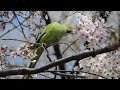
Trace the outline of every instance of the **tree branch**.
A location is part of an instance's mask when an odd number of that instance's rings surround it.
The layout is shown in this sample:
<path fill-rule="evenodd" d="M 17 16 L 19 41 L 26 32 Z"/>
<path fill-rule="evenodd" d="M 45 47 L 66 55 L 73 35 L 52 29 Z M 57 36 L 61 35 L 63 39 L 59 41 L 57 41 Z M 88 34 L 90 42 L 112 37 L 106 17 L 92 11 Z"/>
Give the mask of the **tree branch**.
<path fill-rule="evenodd" d="M 61 65 L 74 60 L 81 60 L 85 58 L 89 57 L 93 55 L 97 55 L 100 54 L 105 53 L 116 50 L 120 45 L 119 43 L 114 45 L 108 46 L 107 46 L 104 48 L 93 51 L 87 52 L 85 52 L 81 54 L 79 54 L 72 56 L 60 59 L 55 62 L 53 62 L 47 65 L 40 68 L 34 69 L 36 68 L 19 68 L 15 69 L 7 70 L 0 71 L 0 77 L 3 77 L 11 75 L 21 75 L 30 74 L 34 74 L 44 72 L 44 71 L 49 69 L 58 65 Z"/>

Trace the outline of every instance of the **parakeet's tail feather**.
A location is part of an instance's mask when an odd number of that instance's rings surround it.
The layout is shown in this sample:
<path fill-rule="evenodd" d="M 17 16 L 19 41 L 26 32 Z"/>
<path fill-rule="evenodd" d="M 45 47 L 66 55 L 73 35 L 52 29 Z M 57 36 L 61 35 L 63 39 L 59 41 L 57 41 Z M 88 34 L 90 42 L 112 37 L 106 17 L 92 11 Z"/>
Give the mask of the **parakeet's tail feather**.
<path fill-rule="evenodd" d="M 38 48 L 36 52 L 37 56 L 32 60 L 36 60 L 36 62 L 30 64 L 29 68 L 34 68 L 36 64 L 36 63 L 39 59 L 41 55 L 44 50 L 41 46 L 40 48 Z"/>
<path fill-rule="evenodd" d="M 38 48 L 36 52 L 37 56 L 33 59 L 33 61 L 36 60 L 35 62 L 31 63 L 30 62 L 29 68 L 34 68 L 37 62 L 42 54 L 42 52 L 45 50 L 41 47 L 39 48 Z M 30 75 L 26 75 L 22 78 L 24 79 L 28 79 L 32 76 Z"/>

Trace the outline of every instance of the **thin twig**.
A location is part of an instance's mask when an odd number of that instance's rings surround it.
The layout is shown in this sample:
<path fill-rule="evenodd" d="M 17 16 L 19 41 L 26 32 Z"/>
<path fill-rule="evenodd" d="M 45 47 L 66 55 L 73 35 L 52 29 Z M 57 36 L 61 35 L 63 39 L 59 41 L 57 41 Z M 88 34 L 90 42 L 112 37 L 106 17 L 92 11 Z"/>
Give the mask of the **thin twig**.
<path fill-rule="evenodd" d="M 78 78 L 76 77 L 81 78 L 86 78 L 86 76 L 83 76 L 76 74 L 77 75 L 73 74 L 62 73 L 54 72 L 50 72 L 53 74 L 66 77 L 68 78 L 73 77 Z"/>
<path fill-rule="evenodd" d="M 92 75 L 101 77 L 107 79 L 107 78 L 101 75 L 96 74 L 94 73 L 82 71 L 81 70 L 79 71 L 72 71 L 62 70 L 58 70 L 50 71 L 52 70 L 47 70 L 44 72 L 52 72 L 50 73 L 57 72 L 63 72 L 61 71 L 68 72 L 79 72 L 86 73 Z"/>
<path fill-rule="evenodd" d="M 0 39 L 1 40 L 5 40 L 16 41 L 25 42 L 31 44 L 38 44 L 36 43 L 32 43 L 28 41 L 21 40 L 17 39 Z"/>
<path fill-rule="evenodd" d="M 16 26 L 12 29 L 7 31 L 7 32 L 0 36 L 0 38 L 1 38 L 10 32 L 14 30 L 21 25 L 18 25 Z M 28 19 L 31 15 L 35 14 L 33 13 L 31 14 L 27 17 Z M 21 24 L 25 22 L 27 20 L 23 20 L 25 21 L 21 22 Z"/>
<path fill-rule="evenodd" d="M 76 55 L 78 53 L 71 47 L 72 46 L 68 44 L 63 42 L 59 42 L 58 44 L 64 44 L 68 46 Z M 62 53 L 62 55 L 63 55 L 63 54 Z"/>
<path fill-rule="evenodd" d="M 56 79 L 57 75 L 58 74 L 55 74 L 53 79 Z M 57 70 L 57 66 L 55 66 L 55 70 Z"/>
<path fill-rule="evenodd" d="M 80 39 L 75 40 L 72 44 L 71 42 L 70 46 L 69 44 L 68 47 L 63 51 L 62 56 L 68 48 L 78 40 Z M 77 54 L 72 48 L 71 49 Z"/>
<path fill-rule="evenodd" d="M 13 13 L 15 16 L 21 28 L 21 32 L 26 40 L 28 41 L 28 40 L 25 35 L 23 28 L 21 25 L 21 24 L 14 10 Z"/>
<path fill-rule="evenodd" d="M 52 79 L 52 78 L 42 74 L 38 74 L 40 75 L 50 79 Z"/>
<path fill-rule="evenodd" d="M 46 52 L 46 55 L 49 61 L 52 62 L 51 58 L 49 56 L 49 52 L 45 46 L 43 44 L 42 46 Z"/>
<path fill-rule="evenodd" d="M 59 22 L 59 23 L 63 21 L 65 19 L 66 19 L 72 15 L 78 12 L 76 10 L 75 12 L 67 16 L 63 19 L 57 22 Z"/>

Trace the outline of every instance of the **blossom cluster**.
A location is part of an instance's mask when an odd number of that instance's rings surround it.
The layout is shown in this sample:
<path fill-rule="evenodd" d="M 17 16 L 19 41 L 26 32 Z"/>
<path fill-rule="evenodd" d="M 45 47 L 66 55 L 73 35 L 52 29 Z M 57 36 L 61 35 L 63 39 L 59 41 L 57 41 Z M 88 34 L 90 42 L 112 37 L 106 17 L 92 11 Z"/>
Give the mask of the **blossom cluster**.
<path fill-rule="evenodd" d="M 19 47 L 14 51 L 11 52 L 10 55 L 11 56 L 14 58 L 16 58 L 18 56 L 22 57 L 24 59 L 32 59 L 37 56 L 35 52 L 36 51 L 30 48 L 34 45 L 30 44 L 32 45 L 28 45 L 24 43 L 19 46 L 21 47 Z"/>
<path fill-rule="evenodd" d="M 120 53 L 120 47 L 118 50 L 107 53 L 102 54 L 98 55 L 94 58 L 87 58 L 80 61 L 79 60 L 79 65 L 81 68 L 82 66 L 84 71 L 92 73 L 103 76 L 110 79 L 114 78 L 115 79 L 120 78 L 120 64 L 119 57 L 120 59 L 120 55 L 119 51 Z M 89 77 L 87 78 L 94 78 L 96 77 L 89 74 L 88 76 L 87 74 L 85 75 Z"/>
<path fill-rule="evenodd" d="M 102 48 L 111 43 L 112 43 L 112 39 L 108 38 L 109 37 L 113 38 L 112 37 L 111 35 L 110 37 L 109 29 L 108 29 L 104 19 L 98 15 L 93 14 L 95 13 L 90 14 L 91 12 L 89 13 L 76 13 L 78 28 L 77 32 L 80 38 L 81 39 L 89 42 L 91 47 L 94 47 L 98 45 Z M 98 75 L 105 76 L 103 77 L 110 78 L 120 78 L 120 60 L 119 62 L 120 54 L 120 47 L 118 50 L 107 53 L 102 54 L 98 55 L 95 57 L 94 58 L 92 57 L 87 58 L 79 61 L 79 67 L 84 69 L 82 70 L 84 71 Z M 93 75 L 85 73 L 85 75 L 89 78 L 102 78 L 100 77 L 95 77 L 95 75 Z M 84 51 L 86 50 L 82 50 L 82 52 Z"/>
<path fill-rule="evenodd" d="M 24 44 L 19 45 L 21 46 L 19 47 L 15 50 L 9 50 L 6 46 L 0 47 L 0 56 L 1 58 L 6 56 L 10 56 L 14 58 L 15 60 L 17 56 L 19 56 L 23 58 L 24 59 L 30 59 L 30 60 L 37 56 L 35 52 L 35 49 L 31 49 L 31 47 L 33 46 L 31 43 L 31 45 L 23 43 Z"/>
<path fill-rule="evenodd" d="M 107 43 L 108 45 L 108 40 L 107 35 L 108 37 L 107 29 L 104 27 L 106 27 L 104 19 L 100 17 L 97 17 L 97 15 L 91 14 L 90 13 L 84 14 L 80 13 L 76 13 L 78 30 L 77 31 L 81 39 L 82 38 L 84 40 L 88 41 L 88 43 L 89 41 L 91 46 L 95 46 L 96 44 L 100 44 Z"/>
<path fill-rule="evenodd" d="M 36 31 L 36 30 L 44 27 L 45 23 L 44 23 L 44 20 L 42 19 L 42 16 L 41 16 L 41 11 L 32 11 L 31 13 L 30 11 L 19 11 L 17 12 L 18 15 L 24 18 L 27 18 L 27 20 L 26 20 L 26 24 L 24 23 L 24 25 L 27 25 L 30 31 L 31 30 L 31 31 Z M 33 14 L 33 13 L 35 13 Z M 31 15 L 31 16 L 30 15 Z M 30 16 L 30 17 L 29 17 Z"/>
<path fill-rule="evenodd" d="M 0 58 L 1 58 L 9 54 L 10 52 L 10 51 L 5 45 L 1 47 L 0 48 Z"/>

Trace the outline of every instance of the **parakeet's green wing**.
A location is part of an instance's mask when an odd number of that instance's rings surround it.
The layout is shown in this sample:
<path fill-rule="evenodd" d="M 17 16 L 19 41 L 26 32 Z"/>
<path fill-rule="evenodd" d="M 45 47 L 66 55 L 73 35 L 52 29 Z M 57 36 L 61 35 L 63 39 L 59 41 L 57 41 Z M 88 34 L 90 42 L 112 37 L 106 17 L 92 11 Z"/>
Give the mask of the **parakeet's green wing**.
<path fill-rule="evenodd" d="M 39 35 L 37 40 L 36 43 L 39 43 L 41 38 L 42 38 L 43 35 L 45 35 L 47 30 L 48 30 L 48 26 L 46 26 L 40 35 Z"/>
<path fill-rule="evenodd" d="M 40 41 L 43 35 L 44 36 L 46 33 L 47 32 L 52 29 L 53 29 L 54 26 L 58 26 L 61 25 L 57 22 L 54 22 L 46 26 L 40 35 L 39 35 L 37 40 L 36 43 L 40 43 Z"/>

